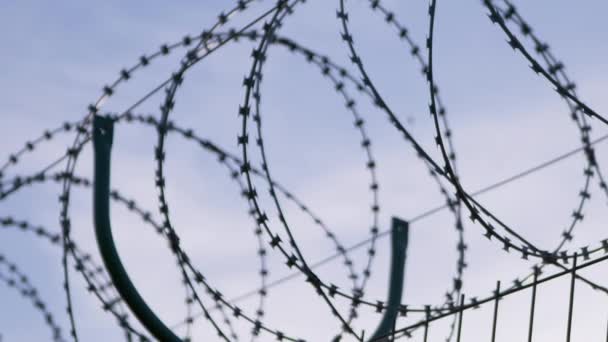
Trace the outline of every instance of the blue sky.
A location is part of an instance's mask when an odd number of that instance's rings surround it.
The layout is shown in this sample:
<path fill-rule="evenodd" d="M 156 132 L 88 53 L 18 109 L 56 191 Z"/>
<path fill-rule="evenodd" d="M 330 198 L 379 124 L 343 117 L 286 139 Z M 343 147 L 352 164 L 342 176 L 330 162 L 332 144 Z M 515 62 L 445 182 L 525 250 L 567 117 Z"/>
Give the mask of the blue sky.
<path fill-rule="evenodd" d="M 213 24 L 217 15 L 233 5 L 229 1 L 199 1 L 129 3 L 110 1 L 96 4 L 79 2 L 7 1 L 0 3 L 1 68 L 0 89 L 1 120 L 0 153 L 4 159 L 49 128 L 82 118 L 105 84 L 114 81 L 122 68 L 135 64 L 141 54 L 155 52 L 162 44 L 179 41 L 186 34 L 195 35 Z M 534 74 L 521 56 L 512 51 L 498 27 L 491 24 L 480 1 L 439 2 L 436 22 L 435 75 L 452 125 L 463 186 L 473 191 L 579 146 L 579 135 L 563 102 L 543 79 Z M 368 180 L 363 152 L 351 118 L 331 84 L 312 66 L 278 46 L 270 49 L 263 84 L 264 133 L 272 174 L 323 219 L 347 247 L 367 237 L 370 223 Z M 168 136 L 167 186 L 172 218 L 187 251 L 208 278 L 230 298 L 258 287 L 256 245 L 246 207 L 235 185 L 210 154 L 176 136 Z M 566 2 L 517 2 L 518 9 L 566 66 L 568 74 L 577 84 L 580 97 L 599 113 L 608 113 L 606 90 L 608 28 L 604 19 L 608 4 L 601 1 Z M 435 159 L 440 157 L 433 140 L 426 84 L 407 48 L 378 14 L 369 10 L 368 0 L 347 1 L 353 33 L 366 67 L 389 105 Z M 178 94 L 172 120 L 238 155 L 236 136 L 240 127 L 236 114 L 243 97 L 242 79 L 249 68 L 251 43 L 230 44 L 192 68 Z M 584 158 L 579 155 L 480 197 L 484 204 L 533 242 L 550 249 L 556 245 L 575 205 L 581 185 Z M 392 215 L 408 219 L 443 201 L 422 163 L 376 107 L 359 95 L 358 109 L 366 120 L 378 169 L 381 208 L 380 229 L 387 229 Z M 124 209 L 113 205 L 113 222 L 120 255 L 145 298 L 169 325 L 180 322 L 185 313 L 183 287 L 165 242 Z M 454 274 L 456 236 L 449 213 L 442 212 L 412 225 L 403 302 L 414 305 L 441 302 Z M 116 127 L 112 185 L 158 217 L 152 153 L 157 134 L 150 128 L 135 124 Z M 264 322 L 311 341 L 325 340 L 340 328 L 302 277 L 270 290 Z M 2 231 L 0 253 L 18 263 L 37 287 L 66 334 L 65 298 L 61 286 L 60 249 L 30 234 L 8 229 Z M 464 281 L 466 294 L 481 296 L 490 293 L 499 279 L 505 282 L 528 273 L 533 263 L 502 252 L 498 245 L 483 238 L 483 228 L 466 221 L 467 262 Z M 280 33 L 328 57 L 358 75 L 348 62 L 348 51 L 340 39 L 340 26 L 334 15 L 340 2 L 309 0 L 286 21 Z M 26 188 L 0 204 L 0 216 L 12 215 L 58 232 L 58 184 L 52 183 Z M 0 333 L 6 341 L 44 341 L 50 336 L 37 312 L 10 289 L 0 286 Z M 95 299 L 87 295 L 82 280 L 72 273 L 79 334 L 83 341 L 121 340 L 121 333 Z M 538 295 L 537 341 L 564 339 L 568 283 L 564 280 L 544 287 Z M 119 112 L 176 70 L 183 54 L 183 49 L 153 63 L 121 88 L 102 109 Z M 573 341 L 585 341 L 605 334 L 607 298 L 578 284 Z M 334 247 L 298 208 L 286 204 L 287 214 L 308 261 L 313 262 L 333 253 Z M 570 246 L 575 249 L 605 238 L 606 198 L 592 183 L 592 200 Z M 90 192 L 75 188 L 72 207 L 75 241 L 99 260 L 93 234 Z M 500 341 L 523 340 L 526 333 L 528 292 L 502 302 Z M 427 33 L 427 2 L 382 1 L 409 30 L 411 37 L 422 47 Z M 62 154 L 74 136 L 65 134 L 40 147 L 7 172 L 7 176 L 32 173 Z M 385 298 L 388 264 L 388 239 L 381 239 L 367 293 L 370 298 Z M 490 306 L 465 315 L 464 341 L 488 341 Z M 320 267 L 319 276 L 348 288 L 346 273 L 339 261 Z M 235 18 L 227 27 L 239 27 L 271 5 L 270 1 L 254 1 L 251 12 Z M 279 255 L 269 254 L 270 281 L 290 273 Z M 372 331 L 380 318 L 372 312 L 362 311 L 355 327 Z M 80 175 L 91 178 L 92 151 L 87 148 L 75 171 Z M 201 320 L 193 329 L 194 340 L 209 340 L 216 334 Z M 154 96 L 137 110 L 157 116 L 162 97 Z M 605 265 L 584 272 L 591 278 L 605 284 Z M 445 338 L 448 321 L 432 326 L 432 340 Z M 240 339 L 248 339 L 249 324 L 234 321 Z M 366 248 L 352 254 L 358 270 L 362 270 Z M 607 127 L 593 121 L 593 137 L 608 133 Z M 246 311 L 254 312 L 257 298 L 241 302 Z M 608 163 L 604 146 L 597 145 L 599 163 Z M 269 198 L 263 197 L 264 205 L 276 219 Z M 345 310 L 349 303 L 336 301 Z"/>

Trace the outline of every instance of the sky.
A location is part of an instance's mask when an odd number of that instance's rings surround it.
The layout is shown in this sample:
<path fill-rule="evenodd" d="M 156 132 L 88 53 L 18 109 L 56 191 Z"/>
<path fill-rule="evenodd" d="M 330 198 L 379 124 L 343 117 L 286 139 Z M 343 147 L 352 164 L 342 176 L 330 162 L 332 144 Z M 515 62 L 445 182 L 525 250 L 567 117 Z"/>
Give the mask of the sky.
<path fill-rule="evenodd" d="M 0 3 L 0 37 L 3 45 L 0 57 L 0 163 L 47 130 L 82 119 L 105 85 L 113 83 L 122 69 L 136 64 L 142 54 L 156 53 L 161 45 L 176 42 L 210 28 L 235 3 L 226 1 L 134 2 L 107 1 L 100 3 L 7 0 Z M 580 137 L 564 101 L 506 42 L 506 35 L 488 19 L 485 7 L 478 1 L 438 1 L 434 45 L 434 73 L 452 130 L 461 182 L 471 193 L 579 147 Z M 346 247 L 370 237 L 372 195 L 366 156 L 351 116 L 332 83 L 302 57 L 274 44 L 269 50 L 262 83 L 263 134 L 271 175 L 328 225 Z M 172 222 L 194 264 L 229 300 L 259 288 L 259 263 L 254 227 L 239 188 L 216 157 L 175 133 L 167 136 L 166 184 Z M 348 0 L 349 21 L 356 46 L 370 76 L 391 109 L 435 160 L 441 160 L 428 110 L 428 86 L 408 48 L 379 13 L 371 11 L 368 0 Z M 558 2 L 545 0 L 515 3 L 520 13 L 563 63 L 582 100 L 601 115 L 608 116 L 606 90 L 608 25 L 604 19 L 608 3 L 601 1 Z M 236 137 L 241 127 L 237 113 L 244 96 L 243 79 L 250 67 L 253 43 L 243 40 L 227 45 L 191 68 L 179 90 L 170 120 L 240 157 Z M 581 153 L 476 198 L 533 243 L 549 250 L 557 246 L 578 202 L 586 159 Z M 445 202 L 417 154 L 366 96 L 347 83 L 346 90 L 353 95 L 371 141 L 379 186 L 379 230 L 388 230 L 393 215 L 408 220 Z M 178 269 L 165 241 L 124 206 L 112 204 L 112 221 L 117 248 L 137 288 L 163 321 L 180 336 L 185 336 L 185 295 Z M 413 306 L 442 304 L 455 275 L 457 238 L 451 214 L 445 210 L 410 224 L 403 303 Z M 1 231 L 0 254 L 18 265 L 36 288 L 68 339 L 69 325 L 62 282 L 61 248 L 30 232 L 7 227 Z M 111 185 L 160 221 L 154 178 L 155 130 L 146 125 L 120 123 L 115 130 Z M 329 341 L 341 326 L 301 275 L 268 290 L 263 321 L 270 326 L 308 341 Z M 467 250 L 463 289 L 467 297 L 485 297 L 492 292 L 498 279 L 505 284 L 529 274 L 534 262 L 504 251 L 495 240 L 487 241 L 482 226 L 466 220 L 464 233 Z M 328 57 L 360 80 L 359 72 L 352 66 L 336 15 L 339 1 L 308 0 L 286 19 L 279 34 Z M 0 202 L 0 217 L 11 216 L 58 234 L 60 184 L 52 181 L 27 187 Z M 13 289 L 0 282 L 0 341 L 44 341 L 53 339 L 40 314 Z M 82 276 L 70 271 L 78 333 L 81 341 L 124 341 L 124 335 L 94 297 L 88 294 Z M 565 341 L 569 280 L 564 278 L 539 286 L 534 329 L 534 341 Z M 140 70 L 103 105 L 103 111 L 119 113 L 173 73 L 187 50 L 177 49 Z M 577 281 L 572 341 L 604 339 L 608 317 L 608 297 Z M 294 234 L 309 265 L 335 253 L 335 247 L 318 226 L 294 204 L 280 197 Z M 607 200 L 593 177 L 590 187 L 591 199 L 583 208 L 584 217 L 566 248 L 573 251 L 606 238 Z M 521 341 L 527 337 L 530 291 L 523 291 L 500 302 L 497 341 Z M 100 265 L 101 261 L 93 232 L 91 189 L 76 186 L 71 194 L 73 238 Z M 5 171 L 4 178 L 32 174 L 62 155 L 75 137 L 71 131 L 42 144 Z M 381 1 L 422 48 L 428 31 L 428 1 Z M 389 238 L 380 238 L 365 296 L 375 301 L 386 299 L 390 253 Z M 465 312 L 462 341 L 489 341 L 493 306 Z M 339 258 L 316 269 L 322 280 L 350 290 L 348 274 Z M 232 18 L 220 31 L 239 28 L 272 6 L 273 1 L 253 1 L 248 11 Z M 268 283 L 293 273 L 280 255 L 268 249 Z M 372 309 L 362 308 L 353 327 L 369 335 L 381 318 Z M 194 341 L 218 339 L 206 320 L 196 320 L 190 332 Z M 75 174 L 92 179 L 92 148 L 85 146 Z M 159 117 L 162 91 L 138 107 L 134 112 Z M 429 341 L 446 340 L 451 319 L 431 324 Z M 277 232 L 281 231 L 272 199 L 260 190 L 260 200 Z M 601 285 L 607 285 L 606 265 L 600 264 L 581 272 Z M 365 246 L 350 253 L 358 273 L 364 268 L 368 252 Z M 251 324 L 231 319 L 240 340 L 250 340 Z M 591 120 L 592 139 L 607 135 L 608 128 L 597 120 Z M 255 314 L 258 298 L 254 296 L 238 302 L 245 312 Z M 605 142 L 595 146 L 599 165 L 607 163 Z M 397 320 L 397 327 L 418 321 L 414 315 Z M 350 303 L 339 299 L 334 303 L 345 314 Z M 251 145 L 254 165 L 260 165 L 259 151 Z M 260 334 L 258 341 L 274 340 L 269 334 Z M 263 179 L 255 179 L 256 187 L 266 189 Z M 0 264 L 0 275 L 8 275 L 6 265 Z M 423 340 L 419 330 L 412 340 Z M 212 317 L 223 320 L 216 310 Z"/>

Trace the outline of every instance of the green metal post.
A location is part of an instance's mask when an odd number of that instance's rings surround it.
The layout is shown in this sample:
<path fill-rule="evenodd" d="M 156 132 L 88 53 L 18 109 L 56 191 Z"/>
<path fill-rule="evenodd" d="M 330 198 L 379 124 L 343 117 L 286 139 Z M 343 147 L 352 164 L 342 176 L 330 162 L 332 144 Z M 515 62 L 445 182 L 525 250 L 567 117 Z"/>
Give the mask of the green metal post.
<path fill-rule="evenodd" d="M 387 305 L 383 316 L 376 330 L 372 335 L 369 341 L 376 341 L 380 342 L 388 341 L 398 315 L 402 297 L 404 281 L 405 261 L 408 240 L 409 228 L 409 223 L 400 219 L 393 217 L 391 231 L 391 272 L 389 276 L 389 291 Z"/>
<path fill-rule="evenodd" d="M 93 123 L 94 169 L 94 219 L 96 239 L 103 261 L 114 285 L 122 298 L 145 328 L 157 339 L 164 342 L 177 342 L 181 341 L 155 314 L 146 303 L 135 288 L 122 264 L 114 243 L 110 219 L 109 203 L 110 187 L 110 170 L 111 150 L 113 139 L 113 121 L 109 118 L 95 115 Z"/>

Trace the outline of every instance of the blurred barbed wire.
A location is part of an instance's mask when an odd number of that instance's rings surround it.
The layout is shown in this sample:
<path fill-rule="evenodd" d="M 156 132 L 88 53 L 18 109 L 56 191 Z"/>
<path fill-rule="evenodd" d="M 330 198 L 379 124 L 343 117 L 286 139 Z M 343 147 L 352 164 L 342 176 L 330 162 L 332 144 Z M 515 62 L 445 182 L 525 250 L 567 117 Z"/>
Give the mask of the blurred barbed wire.
<path fill-rule="evenodd" d="M 366 123 L 377 118 L 365 118 L 357 104 L 366 100 L 381 110 L 426 167 L 445 203 L 404 221 L 410 224 L 447 209 L 453 217 L 458 255 L 452 283 L 447 285 L 445 299 L 423 305 L 399 303 L 399 315 L 417 316 L 418 322 L 403 327 L 397 326 L 384 339 L 408 338 L 417 329 L 423 328 L 425 341 L 430 323 L 441 318 L 452 318 L 446 341 L 459 340 L 463 313 L 484 303 L 495 302 L 496 310 L 500 298 L 562 276 L 572 275 L 571 295 L 575 279 L 601 293 L 608 294 L 608 289 L 596 281 L 575 273 L 578 269 L 603 261 L 608 253 L 608 238 L 599 241 L 594 245 L 565 250 L 583 219 L 585 206 L 591 201 L 591 187 L 596 185 L 608 200 L 608 188 L 594 148 L 608 136 L 593 139 L 590 121 L 608 124 L 607 119 L 577 95 L 575 84 L 566 73 L 564 66 L 511 2 L 483 0 L 489 18 L 534 72 L 542 76 L 564 102 L 580 135 L 580 147 L 475 192 L 465 187 L 458 172 L 455 135 L 437 84 L 433 60 L 437 0 L 431 0 L 428 9 L 428 34 L 423 44 L 418 44 L 394 12 L 379 0 L 369 0 L 371 14 L 380 16 L 408 49 L 428 87 L 429 112 L 434 128 L 433 138 L 442 157 L 434 158 L 402 123 L 369 74 L 353 33 L 346 0 L 339 1 L 335 16 L 340 26 L 339 36 L 349 54 L 352 70 L 280 33 L 281 27 L 305 0 L 280 0 L 253 20 L 238 28 L 227 29 L 232 19 L 252 9 L 253 0 L 243 0 L 218 15 L 216 22 L 199 34 L 185 36 L 177 42 L 164 44 L 155 53 L 143 55 L 131 67 L 120 70 L 118 78 L 104 86 L 100 96 L 90 104 L 81 119 L 63 124 L 27 141 L 21 149 L 10 153 L 0 168 L 0 202 L 24 189 L 48 182 L 60 183 L 60 231 L 54 231 L 3 212 L 0 225 L 7 229 L 17 229 L 47 241 L 62 250 L 63 284 L 69 321 L 68 334 L 39 296 L 39 292 L 19 266 L 0 253 L 0 280 L 34 305 L 43 317 L 54 341 L 79 340 L 72 289 L 71 264 L 87 284 L 86 290 L 99 301 L 103 310 L 114 317 L 126 340 L 179 339 L 171 330 L 183 326 L 187 327 L 181 339 L 189 342 L 193 325 L 202 317 L 223 341 L 240 340 L 232 322 L 245 321 L 251 326 L 251 341 L 263 334 L 279 340 L 302 341 L 302 339 L 265 322 L 266 297 L 271 289 L 291 281 L 302 273 L 313 290 L 302 295 L 320 297 L 334 316 L 340 332 L 328 338 L 336 342 L 347 337 L 363 341 L 365 336 L 356 325 L 360 311 L 387 313 L 390 303 L 373 299 L 366 295 L 366 288 L 373 269 L 378 240 L 391 232 L 380 227 L 381 210 L 376 160 Z M 272 176 L 263 135 L 261 104 L 266 55 L 271 47 L 283 48 L 318 71 L 329 83 L 329 89 L 337 93 L 352 116 L 353 128 L 357 131 L 364 154 L 371 200 L 368 238 L 350 246 L 345 245 L 334 231 L 311 207 Z M 159 220 L 149 211 L 116 189 L 106 192 L 109 200 L 128 209 L 166 240 L 178 266 L 185 293 L 186 314 L 182 321 L 165 327 L 165 334 L 130 323 L 134 308 L 112 268 L 117 266 L 104 257 L 104 264 L 96 262 L 91 252 L 82 250 L 72 234 L 71 201 L 73 188 L 82 188 L 97 196 L 103 185 L 99 173 L 92 178 L 76 174 L 75 169 L 82 152 L 92 141 L 95 145 L 95 162 L 100 163 L 106 157 L 109 178 L 109 150 L 113 141 L 101 137 L 128 124 L 149 127 L 158 134 L 154 151 Z M 247 205 L 257 249 L 259 284 L 241 296 L 229 299 L 200 271 L 182 245 L 166 194 L 166 142 L 169 134 L 181 136 L 184 143 L 192 143 L 214 156 L 226 170 Z M 178 91 L 190 69 L 227 45 L 244 41 L 254 44 L 250 66 L 242 81 L 243 97 L 235 112 L 239 120 L 237 141 L 239 156 L 171 119 Z M 559 243 L 554 247 L 534 245 L 517 227 L 510 227 L 491 209 L 475 197 L 567 159 L 581 153 L 585 159 L 577 201 Z M 485 295 L 469 296 L 467 302 L 463 293 L 464 272 L 468 264 L 463 219 L 468 215 L 471 228 L 514 257 L 537 260 L 531 272 L 513 280 L 512 285 Z M 151 91 L 120 112 L 107 112 L 102 105 L 119 92 L 122 85 L 136 77 L 151 64 L 178 51 L 183 53 L 178 69 Z M 333 246 L 335 253 L 316 263 L 305 258 L 285 210 L 285 200 L 295 205 L 320 229 Z M 65 152 L 32 174 L 10 173 L 29 154 L 59 136 L 69 137 L 73 142 Z M 315 272 L 318 267 L 337 259 L 342 260 L 351 289 L 338 287 Z M 270 283 L 268 278 L 268 258 L 280 258 L 293 273 Z M 146 114 L 137 109 L 155 94 L 164 92 L 164 99 L 158 113 Z M 367 258 L 361 269 L 350 254 L 360 248 L 367 248 Z M 236 303 L 252 296 L 259 297 L 254 311 L 244 310 Z M 260 199 L 261 189 L 267 190 L 271 202 L 270 207 Z M 550 265 L 559 272 L 542 279 L 541 274 Z M 350 302 L 350 309 L 346 313 L 336 304 L 338 300 Z M 259 153 L 259 162 L 253 157 L 255 147 Z M 266 213 L 277 211 L 276 219 Z"/>

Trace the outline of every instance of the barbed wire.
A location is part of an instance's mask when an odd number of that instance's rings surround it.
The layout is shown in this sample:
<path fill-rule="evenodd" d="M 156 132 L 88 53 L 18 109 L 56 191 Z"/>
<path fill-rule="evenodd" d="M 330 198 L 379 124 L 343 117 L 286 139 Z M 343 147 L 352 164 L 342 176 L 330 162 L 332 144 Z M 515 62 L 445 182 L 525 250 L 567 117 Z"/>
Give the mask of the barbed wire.
<path fill-rule="evenodd" d="M 423 328 L 426 340 L 429 324 L 444 317 L 452 317 L 446 342 L 460 336 L 462 314 L 467 310 L 567 274 L 607 295 L 608 288 L 574 271 L 607 259 L 608 239 L 570 251 L 563 248 L 573 240 L 575 228 L 582 222 L 585 205 L 591 201 L 590 187 L 594 177 L 607 199 L 608 189 L 593 147 L 607 136 L 592 140 L 589 117 L 608 125 L 606 118 L 578 98 L 575 84 L 566 74 L 564 64 L 557 59 L 511 2 L 503 0 L 501 6 L 489 0 L 482 1 L 491 21 L 507 36 L 509 45 L 529 62 L 533 71 L 547 80 L 566 103 L 581 137 L 582 147 L 474 193 L 469 193 L 460 182 L 453 131 L 435 79 L 433 57 L 437 0 L 429 0 L 429 29 L 424 52 L 392 11 L 378 0 L 369 0 L 371 12 L 381 14 L 386 24 L 395 30 L 398 39 L 407 45 L 411 56 L 418 64 L 427 84 L 435 140 L 442 161 L 435 160 L 399 119 L 376 87 L 356 46 L 345 0 L 340 0 L 337 15 L 341 37 L 358 77 L 326 56 L 279 34 L 283 24 L 304 0 L 279 0 L 270 8 L 240 28 L 219 32 L 231 19 L 249 10 L 253 0 L 240 1 L 230 9 L 219 14 L 215 23 L 198 35 L 187 35 L 177 42 L 163 45 L 154 53 L 141 56 L 132 67 L 120 70 L 118 78 L 104 87 L 83 118 L 45 131 L 8 156 L 0 168 L 0 202 L 25 188 L 52 181 L 61 185 L 59 220 L 60 230 L 56 233 L 9 216 L 0 217 L 1 227 L 15 227 L 43 238 L 60 248 L 69 336 L 75 341 L 79 341 L 70 274 L 70 263 L 86 282 L 86 288 L 116 320 L 128 340 L 147 341 L 151 338 L 130 325 L 129 318 L 132 313 L 152 337 L 165 341 L 190 341 L 195 320 L 203 316 L 218 337 L 226 342 L 239 340 L 233 321 L 246 322 L 251 328 L 252 342 L 263 332 L 279 340 L 304 341 L 265 322 L 266 299 L 270 289 L 303 275 L 316 295 L 324 302 L 341 329 L 331 340 L 340 342 L 346 335 L 363 342 L 366 336 L 353 325 L 362 308 L 380 314 L 388 312 L 391 302 L 369 298 L 364 291 L 372 273 L 377 241 L 390 232 L 380 229 L 381 214 L 377 160 L 372 152 L 372 138 L 366 127 L 367 118 L 358 109 L 359 98 L 366 98 L 388 117 L 389 121 L 411 147 L 437 185 L 446 204 L 411 218 L 409 224 L 448 208 L 454 218 L 457 254 L 455 275 L 443 302 L 416 305 L 397 303 L 400 316 L 412 313 L 423 318 L 403 328 L 395 328 L 379 340 L 410 337 L 416 329 Z M 342 99 L 346 110 L 351 114 L 363 148 L 371 195 L 369 237 L 346 248 L 337 235 L 311 207 L 274 178 L 268 159 L 262 124 L 262 82 L 270 48 L 281 46 L 315 67 Z M 192 259 L 182 247 L 179 234 L 171 218 L 167 197 L 166 154 L 167 137 L 171 131 L 216 157 L 227 170 L 247 205 L 247 214 L 253 219 L 260 280 L 258 288 L 230 300 L 194 265 Z M 104 200 L 117 202 L 138 216 L 166 241 L 178 267 L 185 294 L 186 315 L 182 322 L 168 327 L 147 307 L 150 315 L 142 314 L 141 306 L 148 307 L 126 275 L 116 271 L 122 267 L 119 258 L 109 259 L 100 240 L 99 218 Z M 557 245 L 553 250 L 537 246 L 479 202 L 475 196 L 515 181 L 561 161 L 579 152 L 584 152 L 583 183 L 571 218 Z M 179 127 L 170 117 L 175 108 L 176 96 L 190 69 L 229 43 L 239 43 L 245 39 L 253 44 L 250 67 L 243 80 L 244 94 L 238 109 L 240 132 L 237 137 L 238 156 L 189 129 Z M 114 128 L 126 123 L 137 123 L 152 127 L 156 132 L 154 180 L 158 195 L 158 219 L 131 199 L 110 188 L 109 172 Z M 531 274 L 513 280 L 513 285 L 502 292 L 498 289 L 488 296 L 465 299 L 463 292 L 466 249 L 462 211 L 468 212 L 472 225 L 480 225 L 485 236 L 507 252 L 525 259 L 537 258 Z M 174 73 L 121 112 L 107 112 L 102 105 L 117 93 L 120 85 L 132 79 L 153 62 L 180 49 L 187 50 Z M 71 200 L 72 186 L 80 186 L 95 195 L 96 232 L 104 266 L 95 263 L 91 254 L 81 251 L 72 237 Z M 312 264 L 304 255 L 282 204 L 286 199 L 300 209 L 334 246 L 335 254 Z M 0 273 L 2 282 L 28 299 L 43 316 L 56 341 L 64 341 L 61 328 L 23 272 L 0 253 L 0 265 L 7 269 Z M 9 173 L 22 159 L 59 135 L 68 136 L 74 140 L 64 154 L 32 174 Z M 340 257 L 353 288 L 347 291 L 321 277 L 313 270 Z M 95 173 L 94 181 L 74 174 L 82 151 L 91 141 L 94 146 Z M 287 267 L 297 272 L 269 283 L 270 256 L 282 258 Z M 164 96 L 158 116 L 133 113 L 162 89 Z M 367 258 L 360 273 L 349 253 L 363 247 L 367 248 Z M 235 303 L 252 295 L 259 296 L 257 306 L 251 314 Z M 536 59 L 509 27 L 516 26 L 531 43 L 540 60 Z M 258 192 L 262 185 L 268 190 L 273 209 L 263 204 Z M 538 276 L 547 265 L 559 268 L 557 273 L 539 280 Z M 172 330 L 185 324 L 185 336 L 180 338 Z M 261 166 L 256 168 L 252 145 L 257 147 Z M 338 309 L 343 302 L 350 304 L 346 315 Z M 273 210 L 277 213 L 277 220 L 268 215 Z M 576 266 L 579 257 L 587 263 Z M 61 166 L 63 171 L 50 173 Z"/>

